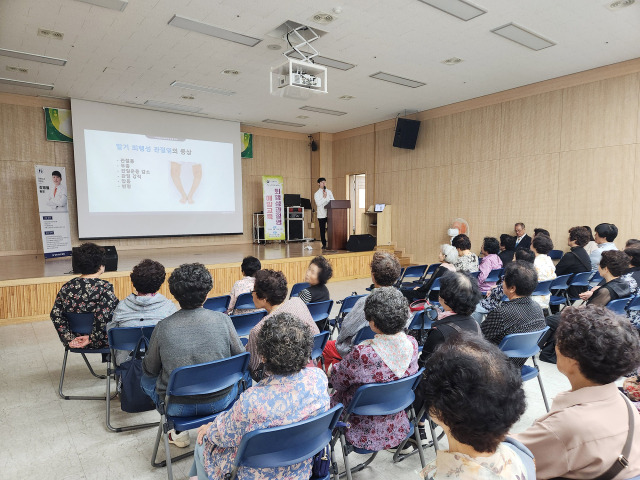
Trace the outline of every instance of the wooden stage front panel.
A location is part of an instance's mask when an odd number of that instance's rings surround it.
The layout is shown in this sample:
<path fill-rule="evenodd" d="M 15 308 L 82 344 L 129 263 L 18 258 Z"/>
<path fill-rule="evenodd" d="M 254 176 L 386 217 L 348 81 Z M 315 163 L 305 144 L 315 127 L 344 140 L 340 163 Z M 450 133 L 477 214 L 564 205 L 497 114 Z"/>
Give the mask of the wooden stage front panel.
<path fill-rule="evenodd" d="M 321 250 L 303 251 L 301 243 L 292 247 L 240 245 L 219 247 L 207 247 L 205 252 L 194 249 L 165 249 L 119 252 L 120 258 L 119 269 L 124 268 L 128 269 L 105 273 L 101 278 L 113 283 L 116 296 L 121 300 L 133 292 L 129 276 L 133 266 L 144 258 L 152 258 L 161 262 L 167 267 L 167 277 L 181 263 L 197 262 L 204 263 L 213 276 L 214 284 L 210 296 L 228 294 L 234 282 L 241 278 L 240 264 L 243 257 L 252 254 L 260 258 L 263 268 L 283 271 L 290 287 L 295 283 L 304 281 L 305 273 L 309 262 L 313 256 L 321 254 Z M 34 278 L 19 278 L 0 281 L 0 326 L 48 319 L 50 311 L 58 291 L 72 276 L 68 275 L 53 275 Z M 332 281 L 370 277 L 370 264 L 373 251 L 354 253 L 344 252 L 324 254 L 331 262 L 334 271 Z M 207 260 L 214 260 L 219 257 L 229 259 L 235 256 L 237 261 L 222 263 L 208 263 Z M 166 281 L 159 292 L 173 300 Z M 6 276 L 6 269 L 3 265 L 3 276 Z"/>

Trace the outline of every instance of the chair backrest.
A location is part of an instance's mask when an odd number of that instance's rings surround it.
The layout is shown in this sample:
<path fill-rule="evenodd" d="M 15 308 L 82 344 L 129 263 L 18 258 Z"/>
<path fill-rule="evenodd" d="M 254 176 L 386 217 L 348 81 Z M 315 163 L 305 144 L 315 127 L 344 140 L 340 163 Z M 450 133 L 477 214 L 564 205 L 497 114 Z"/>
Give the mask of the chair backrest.
<path fill-rule="evenodd" d="M 432 308 L 427 308 L 420 311 L 415 312 L 409 325 L 407 330 L 428 330 L 432 328 L 433 321 L 437 319 L 437 311 Z"/>
<path fill-rule="evenodd" d="M 439 263 L 430 264 L 425 273 L 425 276 L 433 274 L 438 268 L 441 264 Z"/>
<path fill-rule="evenodd" d="M 574 274 L 568 283 L 571 286 L 589 286 L 589 280 L 592 275 L 592 272 L 582 272 Z"/>
<path fill-rule="evenodd" d="M 421 379 L 424 367 L 416 373 L 398 380 L 385 383 L 373 383 L 360 386 L 356 391 L 350 403 L 345 409 L 345 414 L 366 415 L 376 416 L 383 415 L 391 415 L 402 411 L 411 405 L 415 398 L 414 391 Z"/>
<path fill-rule="evenodd" d="M 93 329 L 94 317 L 94 313 L 81 313 L 65 312 L 64 315 L 67 319 L 69 324 L 69 328 L 73 333 L 83 335 L 90 335 Z"/>
<path fill-rule="evenodd" d="M 239 337 L 250 335 L 249 334 L 251 330 L 266 315 L 266 311 L 260 309 L 259 311 L 242 314 L 235 315 L 231 315 L 230 317 Z"/>
<path fill-rule="evenodd" d="M 248 369 L 250 355 L 247 351 L 238 355 L 220 360 L 194 365 L 177 368 L 171 373 L 167 387 L 167 395 L 172 396 L 184 396 L 203 395 L 210 394 L 228 387 L 232 386 L 242 380 Z"/>
<path fill-rule="evenodd" d="M 206 299 L 203 308 L 214 311 L 223 312 L 223 313 L 227 311 L 230 303 L 230 295 L 222 295 L 224 296 L 219 296 Z"/>
<path fill-rule="evenodd" d="M 640 310 L 640 295 L 636 295 L 631 301 L 627 307 L 628 311 L 635 311 Z"/>
<path fill-rule="evenodd" d="M 139 340 L 143 336 L 149 340 L 155 326 L 147 326 L 143 327 L 119 327 L 108 329 L 108 342 L 111 349 L 116 350 L 122 350 L 131 351 L 136 347 Z"/>
<path fill-rule="evenodd" d="M 314 335 L 314 342 L 311 355 L 311 359 L 314 360 L 321 357 L 324 349 L 329 339 L 330 335 L 330 331 L 325 331 L 318 334 Z"/>
<path fill-rule="evenodd" d="M 488 282 L 495 282 L 499 281 L 504 271 L 503 267 L 498 269 L 494 269 L 490 272 L 485 281 Z"/>
<path fill-rule="evenodd" d="M 527 447 L 517 440 L 510 437 L 507 437 L 503 443 L 513 450 L 518 456 L 521 460 L 525 468 L 527 474 L 526 478 L 532 480 L 536 478 L 536 471 L 534 457 L 531 451 Z"/>
<path fill-rule="evenodd" d="M 424 274 L 428 266 L 426 265 L 415 265 L 406 267 L 403 275 L 403 279 L 410 278 L 421 278 Z"/>
<path fill-rule="evenodd" d="M 553 280 L 550 286 L 550 290 L 565 290 L 569 288 L 569 282 L 572 276 L 572 274 L 565 274 L 567 275 L 562 275 Z"/>
<path fill-rule="evenodd" d="M 375 335 L 375 334 L 368 325 L 365 325 L 364 327 L 359 330 L 353 338 L 353 344 L 356 345 L 360 344 L 363 341 L 369 339 L 373 339 Z"/>
<path fill-rule="evenodd" d="M 532 332 L 512 334 L 505 336 L 499 345 L 499 349 L 509 358 L 528 358 L 538 353 L 540 349 L 538 342 L 543 335 L 549 330 L 548 326 L 541 330 Z"/>
<path fill-rule="evenodd" d="M 606 308 L 615 313 L 619 315 L 626 315 L 626 305 L 630 302 L 631 298 L 629 297 L 613 300 L 607 303 Z"/>
<path fill-rule="evenodd" d="M 537 284 L 536 288 L 532 294 L 530 295 L 533 296 L 539 296 L 550 295 L 550 287 L 553 280 L 545 280 L 547 281 L 542 281 Z"/>
<path fill-rule="evenodd" d="M 595 284 L 600 282 L 603 278 L 597 270 L 596 270 L 591 277 L 589 281 L 591 284 Z"/>
<path fill-rule="evenodd" d="M 333 300 L 327 300 L 327 301 L 308 303 L 307 306 L 312 317 L 315 322 L 321 321 L 327 319 L 329 316 L 333 306 Z"/>
<path fill-rule="evenodd" d="M 299 293 L 303 290 L 309 287 L 310 287 L 310 283 L 305 282 L 301 282 L 293 285 L 292 290 L 291 288 L 290 298 L 299 296 Z"/>
<path fill-rule="evenodd" d="M 548 256 L 553 260 L 557 260 L 561 259 L 563 255 L 563 252 L 564 251 L 555 249 L 548 252 Z"/>
<path fill-rule="evenodd" d="M 365 294 L 361 295 L 352 295 L 345 298 L 342 302 L 339 314 L 341 316 L 348 314 L 353 308 L 359 299 L 368 296 Z"/>
<path fill-rule="evenodd" d="M 287 425 L 251 431 L 243 436 L 234 460 L 234 470 L 241 465 L 253 468 L 274 468 L 288 466 L 300 463 L 312 457 L 330 443 L 332 436 L 332 432 L 341 415 L 343 408 L 342 404 L 337 404 L 332 408 L 305 420 Z"/>
<path fill-rule="evenodd" d="M 252 293 L 248 292 L 249 293 L 244 293 L 238 296 L 234 309 L 242 310 L 247 309 L 255 309 L 256 307 L 254 303 Z"/>
<path fill-rule="evenodd" d="M 476 279 L 478 279 L 480 272 L 478 271 L 473 272 L 469 273 L 470 276 Z"/>

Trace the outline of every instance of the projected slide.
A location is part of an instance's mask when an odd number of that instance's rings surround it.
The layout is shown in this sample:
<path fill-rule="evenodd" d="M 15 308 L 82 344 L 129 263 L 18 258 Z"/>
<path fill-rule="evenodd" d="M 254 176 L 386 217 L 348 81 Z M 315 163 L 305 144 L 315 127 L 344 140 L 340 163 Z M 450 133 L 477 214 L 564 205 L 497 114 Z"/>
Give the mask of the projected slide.
<path fill-rule="evenodd" d="M 86 154 L 87 182 L 89 213 L 155 212 L 231 212 L 235 210 L 233 145 L 229 143 L 196 140 L 185 138 L 165 138 L 137 134 L 92 130 L 84 130 Z"/>

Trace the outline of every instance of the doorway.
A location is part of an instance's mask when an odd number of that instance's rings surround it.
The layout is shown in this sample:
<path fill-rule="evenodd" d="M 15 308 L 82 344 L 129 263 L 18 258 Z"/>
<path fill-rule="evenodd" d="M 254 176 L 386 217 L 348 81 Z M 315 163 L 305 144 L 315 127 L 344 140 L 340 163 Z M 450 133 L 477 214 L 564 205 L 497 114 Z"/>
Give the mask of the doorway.
<path fill-rule="evenodd" d="M 363 220 L 363 215 L 366 210 L 366 174 L 353 174 L 346 176 L 347 186 L 347 200 L 351 200 L 351 206 L 348 225 L 348 231 L 350 235 L 356 235 L 361 234 L 367 229 L 364 229 L 362 224 Z"/>

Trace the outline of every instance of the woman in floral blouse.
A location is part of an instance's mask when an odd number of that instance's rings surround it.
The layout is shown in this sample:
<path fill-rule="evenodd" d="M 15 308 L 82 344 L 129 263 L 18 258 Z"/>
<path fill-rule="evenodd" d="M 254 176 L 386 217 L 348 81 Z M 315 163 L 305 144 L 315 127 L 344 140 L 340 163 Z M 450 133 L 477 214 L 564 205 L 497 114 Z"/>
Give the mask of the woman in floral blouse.
<path fill-rule="evenodd" d="M 329 406 L 326 375 L 320 368 L 304 368 L 309 361 L 313 344 L 313 337 L 309 327 L 289 313 L 281 312 L 266 320 L 258 334 L 257 349 L 268 375 L 256 385 L 242 393 L 231 409 L 222 413 L 212 422 L 199 428 L 194 462 L 190 473 L 191 479 L 206 480 L 221 479 L 232 470 L 237 450 L 244 435 L 255 430 L 291 424 L 314 416 L 327 410 Z M 238 472 L 238 480 L 268 480 L 272 479 L 305 480 L 310 479 L 312 459 L 297 464 L 273 469 L 241 467 Z"/>
<path fill-rule="evenodd" d="M 112 284 L 99 278 L 104 271 L 104 261 L 105 253 L 103 248 L 93 243 L 85 243 L 73 249 L 72 260 L 74 272 L 82 274 L 65 283 L 58 293 L 53 307 L 50 314 L 51 319 L 63 344 L 72 348 L 106 348 L 108 344 L 106 329 L 106 325 L 111 321 L 113 313 L 118 303 Z M 68 322 L 64 312 L 79 313 L 94 313 L 94 322 L 91 334 L 78 336 L 70 330 Z"/>
<path fill-rule="evenodd" d="M 364 308 L 365 316 L 371 328 L 376 334 L 374 339 L 367 340 L 355 346 L 347 356 L 333 366 L 331 380 L 335 392 L 331 398 L 332 407 L 340 402 L 347 406 L 360 386 L 372 383 L 386 383 L 414 374 L 418 371 L 418 346 L 416 340 L 404 333 L 408 315 L 408 303 L 402 294 L 394 287 L 382 287 L 375 290 L 367 297 Z M 347 441 L 356 447 L 376 451 L 396 447 L 409 435 L 410 427 L 406 412 L 402 411 L 396 414 L 383 416 L 366 416 L 352 415 L 349 419 L 350 426 L 345 433 Z"/>
<path fill-rule="evenodd" d="M 459 234 L 452 239 L 452 246 L 456 248 L 458 253 L 458 258 L 454 265 L 457 271 L 462 271 L 470 273 L 478 272 L 479 268 L 479 261 L 477 255 L 471 251 L 471 243 L 469 237 L 464 234 Z"/>

